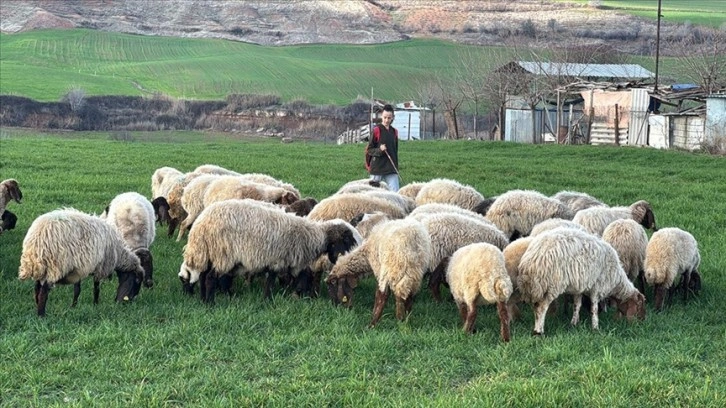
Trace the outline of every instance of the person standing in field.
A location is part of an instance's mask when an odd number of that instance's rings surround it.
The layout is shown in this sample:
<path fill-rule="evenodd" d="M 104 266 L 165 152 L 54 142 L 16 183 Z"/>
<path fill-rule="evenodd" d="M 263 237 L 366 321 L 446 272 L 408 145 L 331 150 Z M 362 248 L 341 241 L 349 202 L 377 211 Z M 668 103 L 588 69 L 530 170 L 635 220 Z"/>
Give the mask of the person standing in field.
<path fill-rule="evenodd" d="M 384 181 L 388 186 L 391 191 L 397 192 L 399 188 L 398 159 L 398 134 L 396 129 L 391 126 L 394 118 L 394 109 L 390 104 L 386 104 L 383 108 L 382 117 L 382 123 L 375 126 L 366 149 L 366 168 L 370 175 L 371 180 L 376 181 Z"/>

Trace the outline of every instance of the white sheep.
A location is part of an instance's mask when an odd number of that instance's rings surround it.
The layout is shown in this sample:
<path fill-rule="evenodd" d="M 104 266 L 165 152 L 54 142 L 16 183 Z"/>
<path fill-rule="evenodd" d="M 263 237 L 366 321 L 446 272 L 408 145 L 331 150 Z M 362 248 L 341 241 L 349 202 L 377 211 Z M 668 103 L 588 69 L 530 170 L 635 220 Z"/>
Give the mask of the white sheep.
<path fill-rule="evenodd" d="M 384 212 L 394 219 L 399 219 L 405 217 L 404 211 L 398 206 L 385 199 L 366 195 L 361 193 L 354 193 L 352 194 L 335 194 L 320 201 L 312 210 L 308 215 L 309 219 L 318 221 L 336 219 L 340 219 L 349 221 L 360 214 L 365 213 L 371 213 L 377 211 Z"/>
<path fill-rule="evenodd" d="M 669 227 L 654 232 L 647 246 L 644 267 L 644 274 L 648 285 L 655 286 L 655 310 L 662 310 L 666 295 L 666 291 L 671 287 L 679 274 L 681 278 L 678 288 L 683 291 L 683 297 L 685 301 L 690 290 L 696 292 L 700 291 L 701 279 L 698 269 L 700 265 L 700 254 L 697 241 L 690 233 L 679 228 Z"/>
<path fill-rule="evenodd" d="M 200 280 L 202 299 L 213 303 L 215 289 L 218 279 L 228 274 L 254 275 L 267 272 L 264 297 L 271 298 L 271 286 L 278 274 L 289 274 L 295 278 L 321 254 L 327 254 L 331 262 L 357 244 L 355 228 L 346 222 L 339 220 L 316 222 L 286 212 L 280 208 L 268 203 L 247 199 L 242 200 L 232 199 L 211 204 L 200 215 L 190 231 L 179 276 L 187 292 L 192 291 L 192 285 Z"/>
<path fill-rule="evenodd" d="M 420 191 L 427 182 L 411 182 L 401 187 L 397 192 L 402 195 L 410 198 L 415 201 L 416 197 Z"/>
<path fill-rule="evenodd" d="M 180 201 L 185 215 L 180 224 L 177 238 L 177 242 L 180 242 L 185 233 L 189 230 L 199 214 L 204 208 L 204 204 L 203 200 L 206 192 L 211 183 L 224 176 L 214 174 L 201 174 L 190 181 L 183 189 Z"/>
<path fill-rule="evenodd" d="M 24 239 L 18 276 L 20 280 L 31 279 L 35 281 L 35 300 L 39 317 L 45 316 L 46 303 L 49 291 L 56 284 L 74 284 L 74 293 L 72 307 L 76 305 L 80 290 L 80 281 L 90 275 L 94 277 L 93 303 L 98 304 L 101 281 L 110 277 L 115 269 L 119 280 L 116 301 L 127 301 L 133 299 L 138 292 L 144 272 L 140 264 L 139 258 L 127 248 L 116 230 L 102 219 L 70 208 L 54 211 L 41 215 L 33 221 Z"/>
<path fill-rule="evenodd" d="M 14 199 L 17 203 L 21 203 L 23 196 L 22 192 L 19 187 L 17 180 L 13 179 L 6 179 L 0 183 L 0 216 L 5 212 L 7 204 Z"/>
<path fill-rule="evenodd" d="M 364 179 L 355 180 L 348 182 L 339 188 L 339 189 L 335 194 L 355 193 L 372 190 L 390 191 L 387 184 L 383 181 L 375 181 L 368 178 Z"/>
<path fill-rule="evenodd" d="M 375 226 L 381 223 L 387 222 L 392 220 L 388 214 L 378 211 L 371 213 L 363 213 L 353 218 L 350 222 L 357 230 L 363 238 L 367 238 L 370 234 Z"/>
<path fill-rule="evenodd" d="M 486 213 L 486 218 L 495 224 L 512 241 L 520 237 L 529 235 L 533 227 L 539 223 L 551 218 L 572 219 L 574 214 L 564 203 L 546 196 L 536 191 L 528 190 L 512 190 L 498 196 Z"/>
<path fill-rule="evenodd" d="M 369 190 L 360 192 L 360 194 L 364 194 L 372 197 L 376 197 L 384 199 L 400 207 L 405 214 L 409 214 L 412 210 L 416 208 L 416 204 L 414 200 L 410 198 L 401 195 L 396 192 L 390 191 L 386 191 L 379 189 Z"/>
<path fill-rule="evenodd" d="M 211 164 L 204 164 L 206 165 L 201 165 L 194 169 L 193 172 L 204 173 L 202 174 L 223 175 L 228 175 L 239 176 L 243 174 L 230 170 L 220 166 Z"/>
<path fill-rule="evenodd" d="M 144 286 L 153 287 L 153 257 L 150 248 L 155 238 L 155 218 L 153 206 L 144 196 L 135 192 L 128 192 L 117 195 L 106 208 L 99 218 L 105 220 L 116 229 L 129 249 L 138 256 L 144 272 Z"/>
<path fill-rule="evenodd" d="M 168 228 L 167 236 L 171 237 L 179 224 L 182 221 L 187 217 L 181 201 L 185 187 L 195 178 L 204 174 L 197 172 L 191 172 L 175 177 L 171 177 L 169 189 L 167 195 L 157 197 L 152 200 L 152 205 L 154 208 L 157 219 L 161 224 L 168 223 Z"/>
<path fill-rule="evenodd" d="M 590 195 L 585 193 L 572 191 L 562 190 L 551 197 L 560 201 L 567 205 L 572 211 L 574 213 L 587 208 L 596 207 L 607 207 L 607 205 L 601 201 Z"/>
<path fill-rule="evenodd" d="M 573 228 L 581 230 L 587 232 L 581 225 L 576 223 L 572 221 L 559 218 L 550 218 L 539 223 L 534 226 L 530 232 L 529 236 L 535 236 L 547 231 L 557 228 L 563 227 L 566 228 Z"/>
<path fill-rule="evenodd" d="M 393 292 L 396 302 L 396 319 L 403 320 L 411 311 L 414 295 L 419 291 L 424 274 L 430 263 L 431 245 L 427 231 L 421 223 L 413 219 L 408 218 L 384 223 L 376 227 L 362 245 L 340 258 L 326 279 L 329 294 L 334 304 L 342 304 L 348 307 L 352 307 L 353 291 L 360 278 L 371 273 L 375 275 L 377 282 L 373 315 L 369 327 L 375 326 L 380 319 L 389 293 Z"/>
<path fill-rule="evenodd" d="M 472 210 L 468 210 L 456 205 L 443 203 L 428 203 L 418 206 L 412 210 L 409 216 L 417 216 L 421 214 L 455 213 L 474 218 L 476 220 L 490 224 L 494 226 L 485 216 Z"/>
<path fill-rule="evenodd" d="M 648 229 L 656 230 L 656 224 L 654 214 L 649 203 L 644 200 L 640 200 L 627 207 L 622 206 L 618 207 L 592 207 L 577 212 L 572 220 L 581 225 L 589 232 L 600 237 L 607 226 L 612 222 L 618 219 L 633 219 L 645 228 Z"/>
<path fill-rule="evenodd" d="M 174 179 L 184 175 L 183 173 L 175 168 L 166 166 L 157 169 L 151 176 L 151 184 L 152 200 L 158 197 L 166 197 L 174 184 Z"/>
<path fill-rule="evenodd" d="M 473 210 L 478 205 L 485 200 L 484 196 L 471 186 L 462 184 L 457 181 L 449 179 L 440 178 L 431 180 L 423 185 L 416 196 L 416 205 L 418 206 L 429 203 L 443 203 L 456 205 L 469 210 Z"/>
<path fill-rule="evenodd" d="M 532 304 L 535 312 L 534 335 L 543 335 L 545 318 L 549 305 L 559 296 L 566 293 L 574 296 L 574 309 L 571 324 L 576 325 L 579 320 L 579 313 L 583 294 L 588 295 L 591 300 L 592 329 L 599 329 L 598 306 L 600 301 L 612 297 L 618 302 L 617 306 L 619 314 L 624 315 L 630 320 L 637 316 L 640 320 L 645 318 L 645 298 L 633 285 L 623 270 L 614 248 L 597 236 L 571 228 L 557 228 L 534 237 L 520 261 L 517 283 L 522 299 Z"/>
<path fill-rule="evenodd" d="M 503 341 L 508 342 L 510 338 L 510 320 L 506 304 L 512 295 L 513 290 L 512 283 L 505 267 L 505 260 L 501 250 L 493 245 L 486 243 L 475 243 L 460 248 L 452 255 L 446 271 L 446 277 L 452 295 L 459 309 L 465 332 L 473 334 L 477 311 L 477 307 L 479 303 L 496 304 L 500 321 L 500 335 Z"/>
<path fill-rule="evenodd" d="M 519 265 L 522 257 L 528 248 L 534 236 L 531 236 L 518 239 L 509 243 L 502 252 L 505 260 L 505 267 L 508 275 L 513 285 L 513 292 L 507 303 L 508 315 L 511 320 L 517 320 L 520 314 L 518 304 L 522 301 L 516 284 L 519 273 Z"/>
<path fill-rule="evenodd" d="M 458 249 L 472 243 L 484 242 L 492 244 L 502 250 L 508 245 L 509 241 L 501 231 L 489 223 L 480 221 L 468 216 L 455 213 L 442 213 L 438 214 L 421 214 L 407 217 L 416 219 L 423 223 L 429 234 L 432 244 L 432 255 L 430 268 L 431 274 L 429 278 L 429 290 L 437 301 L 441 301 L 440 285 L 445 282 L 445 273 L 449 257 Z"/>
<path fill-rule="evenodd" d="M 644 293 L 645 287 L 644 268 L 644 264 L 648 242 L 648 237 L 643 227 L 632 219 L 622 219 L 614 221 L 607 226 L 603 232 L 602 239 L 610 244 L 617 252 L 621 263 L 626 274 L 632 281 L 637 282 L 640 291 Z"/>

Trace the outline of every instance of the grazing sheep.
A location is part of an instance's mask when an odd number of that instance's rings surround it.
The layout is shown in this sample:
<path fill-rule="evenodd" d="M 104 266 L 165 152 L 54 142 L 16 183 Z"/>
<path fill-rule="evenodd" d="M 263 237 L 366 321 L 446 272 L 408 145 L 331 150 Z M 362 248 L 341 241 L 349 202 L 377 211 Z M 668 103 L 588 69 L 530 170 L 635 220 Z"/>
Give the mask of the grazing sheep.
<path fill-rule="evenodd" d="M 411 311 L 414 295 L 419 291 L 424 274 L 430 263 L 431 251 L 431 244 L 428 233 L 419 221 L 408 219 L 394 220 L 380 225 L 373 230 L 371 236 L 359 247 L 339 259 L 326 279 L 329 294 L 334 304 L 342 304 L 348 307 L 352 307 L 353 290 L 362 276 L 373 273 L 378 281 L 372 318 L 369 327 L 375 326 L 380 319 L 389 293 L 393 292 L 396 302 L 396 319 L 403 320 Z"/>
<path fill-rule="evenodd" d="M 74 284 L 74 293 L 72 307 L 76 305 L 80 290 L 80 281 L 90 275 L 94 275 L 94 304 L 98 303 L 101 281 L 110 277 L 112 272 L 116 270 L 119 282 L 115 301 L 127 301 L 133 299 L 139 290 L 144 271 L 137 256 L 129 250 L 113 227 L 99 218 L 69 208 L 54 211 L 41 215 L 33 221 L 24 239 L 18 276 L 20 280 L 31 279 L 35 281 L 35 300 L 38 316 L 44 317 L 49 290 L 56 284 Z"/>
<path fill-rule="evenodd" d="M 200 280 L 202 299 L 212 304 L 218 279 L 228 274 L 233 273 L 250 276 L 267 271 L 264 298 L 271 298 L 271 286 L 278 274 L 289 274 L 295 278 L 321 254 L 326 254 L 334 264 L 338 256 L 357 244 L 353 227 L 346 222 L 339 220 L 316 222 L 289 213 L 268 203 L 248 199 L 242 200 L 232 199 L 211 204 L 200 214 L 190 232 L 179 276 L 187 292 L 191 291 L 194 283 Z"/>
<path fill-rule="evenodd" d="M 401 195 L 396 192 L 388 191 L 384 191 L 379 189 L 375 189 L 361 192 L 360 194 L 364 194 L 369 196 L 381 198 L 386 200 L 400 207 L 405 214 L 409 214 L 412 210 L 416 208 L 415 200 Z"/>
<path fill-rule="evenodd" d="M 307 216 L 318 203 L 316 199 L 312 197 L 308 197 L 295 201 L 285 206 L 285 211 L 288 212 L 293 213 L 298 216 L 303 217 Z"/>
<path fill-rule="evenodd" d="M 533 227 L 539 223 L 551 218 L 559 218 L 569 220 L 573 218 L 574 213 L 562 202 L 548 197 L 538 192 L 530 190 L 511 190 L 499 196 L 492 204 L 486 213 L 486 218 L 495 224 L 512 241 L 520 237 L 529 235 Z"/>
<path fill-rule="evenodd" d="M 574 222 L 570 220 L 566 220 L 559 218 L 550 218 L 539 223 L 534 226 L 530 232 L 529 236 L 535 236 L 547 231 L 557 228 L 563 227 L 566 228 L 573 228 L 578 229 L 582 231 L 587 231 L 581 225 Z"/>
<path fill-rule="evenodd" d="M 480 221 L 468 216 L 455 213 L 443 213 L 439 214 L 423 214 L 407 217 L 416 219 L 423 223 L 429 234 L 432 244 L 432 262 L 430 266 L 431 274 L 429 281 L 429 288 L 437 302 L 441 300 L 440 285 L 445 282 L 445 272 L 450 256 L 458 249 L 469 244 L 481 242 L 489 243 L 502 250 L 508 245 L 509 241 L 501 231 L 489 223 Z"/>
<path fill-rule="evenodd" d="M 21 203 L 23 196 L 22 192 L 19 187 L 18 182 L 14 179 L 6 179 L 0 183 L 0 214 L 4 213 L 7 205 L 11 200 L 15 200 L 17 203 Z"/>
<path fill-rule="evenodd" d="M 453 297 L 459 309 L 465 332 L 473 334 L 478 303 L 496 304 L 500 321 L 500 334 L 503 341 L 507 343 L 510 339 L 510 320 L 506 303 L 511 297 L 513 290 L 512 283 L 505 267 L 505 260 L 501 250 L 489 243 L 475 243 L 460 248 L 452 255 L 446 271 L 446 278 Z"/>
<path fill-rule="evenodd" d="M 494 224 L 487 220 L 484 215 L 452 204 L 438 203 L 428 203 L 416 207 L 409 215 L 414 217 L 423 214 L 455 213 L 470 217 L 482 222 L 485 222 L 494 226 Z"/>
<path fill-rule="evenodd" d="M 207 190 L 212 183 L 223 176 L 214 174 L 202 174 L 192 179 L 183 189 L 180 201 L 185 215 L 180 224 L 177 238 L 177 242 L 180 242 L 185 233 L 189 230 L 199 214 L 204 208 L 204 204 L 203 200 Z"/>
<path fill-rule="evenodd" d="M 632 219 L 623 219 L 614 221 L 607 226 L 603 232 L 602 239 L 610 244 L 617 252 L 621 263 L 626 274 L 631 281 L 636 281 L 639 286 L 639 290 L 644 293 L 645 287 L 645 279 L 643 271 L 648 242 L 648 238 L 644 228 Z"/>
<path fill-rule="evenodd" d="M 519 265 L 522 257 L 528 248 L 534 236 L 530 236 L 514 240 L 506 246 L 502 252 L 505 260 L 505 267 L 508 275 L 513 285 L 513 292 L 506 304 L 510 320 L 515 320 L 520 316 L 519 308 L 517 304 L 521 302 L 521 297 L 516 284 L 519 273 Z"/>
<path fill-rule="evenodd" d="M 598 329 L 598 306 L 600 301 L 612 297 L 618 302 L 617 306 L 619 315 L 624 315 L 630 320 L 636 317 L 645 319 L 645 298 L 633 285 L 620 264 L 617 253 L 612 246 L 594 235 L 571 228 L 557 228 L 534 237 L 520 261 L 517 283 L 522 299 L 532 304 L 535 312 L 534 335 L 544 335 L 544 324 L 547 310 L 552 302 L 563 293 L 574 295 L 574 310 L 571 324 L 576 325 L 579 320 L 579 313 L 583 294 L 587 294 L 591 300 L 592 329 Z"/>
<path fill-rule="evenodd" d="M 204 173 L 202 174 L 220 175 L 224 175 L 241 176 L 242 174 L 225 168 L 217 165 L 205 164 L 206 165 L 201 165 L 194 169 L 193 172 Z"/>
<path fill-rule="evenodd" d="M 443 203 L 456 205 L 465 209 L 472 210 L 485 199 L 483 195 L 470 186 L 462 184 L 455 180 L 441 179 L 434 179 L 426 183 L 420 190 L 416 196 L 416 205 L 418 206 L 429 203 Z"/>
<path fill-rule="evenodd" d="M 14 229 L 16 225 L 17 221 L 17 216 L 13 213 L 7 210 L 2 213 L 0 225 L 0 235 L 4 231 Z"/>
<path fill-rule="evenodd" d="M 135 192 L 128 192 L 117 195 L 110 203 L 100 217 L 115 228 L 128 248 L 137 255 L 144 271 L 144 278 L 143 282 L 146 287 L 153 287 L 153 257 L 149 249 L 155 238 L 155 219 L 153 206 L 144 196 Z"/>
<path fill-rule="evenodd" d="M 369 179 L 360 179 L 351 181 L 343 185 L 336 193 L 337 194 L 355 193 L 372 190 L 390 191 L 387 184 L 383 181 L 376 181 Z"/>
<path fill-rule="evenodd" d="M 661 229 L 653 233 L 647 245 L 644 267 L 644 275 L 648 284 L 655 287 L 655 310 L 662 310 L 667 290 L 671 288 L 677 276 L 682 276 L 677 288 L 683 291 L 683 300 L 687 299 L 688 292 L 692 290 L 696 293 L 700 290 L 701 278 L 698 270 L 700 263 L 700 254 L 697 241 L 690 233 L 681 229 L 672 227 Z"/>
<path fill-rule="evenodd" d="M 579 192 L 569 191 L 564 190 L 555 194 L 552 198 L 561 201 L 569 207 L 574 214 L 583 209 L 594 207 L 608 207 L 606 204 L 588 194 Z"/>
<path fill-rule="evenodd" d="M 656 224 L 654 214 L 649 203 L 643 199 L 632 204 L 628 207 L 592 207 L 577 212 L 572 220 L 581 225 L 589 232 L 601 237 L 605 229 L 610 223 L 618 219 L 632 219 L 647 229 L 656 230 Z"/>
<path fill-rule="evenodd" d="M 158 197 L 166 197 L 174 183 L 174 179 L 184 175 L 182 172 L 172 167 L 161 167 L 154 172 L 151 177 L 151 184 L 152 200 Z"/>
<path fill-rule="evenodd" d="M 416 197 L 420 191 L 422 187 L 427 183 L 425 182 L 411 182 L 401 187 L 398 191 L 398 193 L 406 197 L 412 198 L 415 202 Z"/>
<path fill-rule="evenodd" d="M 404 211 L 398 206 L 385 199 L 366 195 L 361 193 L 355 193 L 353 194 L 347 194 L 333 195 L 322 200 L 318 203 L 308 215 L 308 219 L 321 221 L 323 220 L 340 219 L 349 221 L 361 213 L 369 213 L 377 211 L 384 212 L 394 219 L 399 219 L 405 217 Z"/>
<path fill-rule="evenodd" d="M 184 174 L 180 176 L 172 178 L 171 186 L 166 197 L 156 197 L 152 202 L 157 219 L 161 224 L 168 223 L 168 230 L 167 234 L 170 238 L 181 221 L 185 219 L 187 215 L 183 207 L 181 200 L 185 187 L 193 180 L 204 173 L 193 172 Z"/>
<path fill-rule="evenodd" d="M 360 214 L 352 219 L 350 222 L 358 231 L 363 238 L 367 238 L 370 234 L 375 226 L 382 223 L 392 220 L 387 214 L 377 211 L 376 212 L 370 213 Z"/>

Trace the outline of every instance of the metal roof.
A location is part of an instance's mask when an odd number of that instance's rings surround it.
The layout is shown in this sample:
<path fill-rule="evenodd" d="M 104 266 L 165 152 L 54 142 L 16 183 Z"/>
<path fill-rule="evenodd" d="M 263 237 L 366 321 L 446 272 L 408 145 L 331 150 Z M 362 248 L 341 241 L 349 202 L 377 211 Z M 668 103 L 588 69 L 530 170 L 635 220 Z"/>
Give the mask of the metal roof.
<path fill-rule="evenodd" d="M 585 78 L 619 78 L 638 79 L 651 78 L 655 75 L 641 66 L 636 64 L 592 64 L 570 63 L 535 62 L 523 61 L 518 61 L 517 64 L 529 73 L 536 75 L 567 76 Z"/>

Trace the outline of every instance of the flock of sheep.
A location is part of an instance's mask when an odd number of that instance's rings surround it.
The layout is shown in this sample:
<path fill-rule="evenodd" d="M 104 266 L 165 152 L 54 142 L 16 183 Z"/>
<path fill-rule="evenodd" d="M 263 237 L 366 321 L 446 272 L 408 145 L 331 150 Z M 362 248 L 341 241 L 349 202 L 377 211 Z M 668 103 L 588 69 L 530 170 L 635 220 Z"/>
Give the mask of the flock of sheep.
<path fill-rule="evenodd" d="M 395 316 L 401 320 L 411 313 L 414 299 L 428 276 L 428 287 L 436 301 L 441 301 L 440 285 L 447 284 L 467 332 L 473 332 L 479 304 L 496 304 L 502 341 L 510 341 L 510 322 L 518 317 L 520 303 L 530 303 L 535 315 L 534 334 L 543 335 L 545 318 L 552 303 L 561 296 L 573 303 L 572 325 L 577 324 L 584 295 L 590 302 L 592 327 L 597 330 L 599 311 L 611 305 L 626 319 L 645 318 L 645 285 L 654 286 L 654 308 L 661 311 L 667 299 L 679 291 L 684 298 L 700 289 L 700 256 L 696 240 L 689 232 L 676 228 L 657 229 L 652 208 L 646 200 L 614 208 L 583 192 L 562 191 L 551 197 L 529 190 L 513 190 L 488 199 L 472 187 L 447 178 L 407 184 L 397 192 L 389 191 L 384 183 L 358 179 L 343 185 L 336 193 L 318 202 L 313 198 L 303 198 L 293 185 L 263 174 L 242 174 L 214 165 L 202 165 L 187 174 L 170 167 L 159 168 L 151 177 L 152 201 L 134 191 L 117 195 L 99 217 L 68 208 L 51 211 L 35 219 L 24 238 L 18 278 L 35 280 L 35 299 L 38 315 L 44 317 L 48 293 L 55 284 L 74 284 L 73 306 L 79 296 L 81 279 L 94 276 L 94 303 L 98 302 L 100 282 L 116 272 L 119 280 L 116 301 L 131 301 L 144 286 L 153 286 L 153 259 L 151 251 L 157 223 L 168 226 L 167 235 L 181 240 L 188 235 L 178 276 L 183 290 L 193 295 L 198 282 L 201 300 L 212 304 L 217 291 L 231 292 L 236 276 L 249 281 L 259 276 L 264 279 L 264 297 L 269 298 L 277 284 L 298 295 L 317 297 L 323 282 L 333 303 L 351 307 L 358 283 L 372 275 L 377 282 L 371 327 L 378 323 L 390 293 L 395 297 Z M 17 217 L 4 208 L 11 199 L 20 202 L 23 197 L 16 179 L 0 182 L 0 232 L 14 228 Z M 654 230 L 650 240 L 644 229 Z"/>

